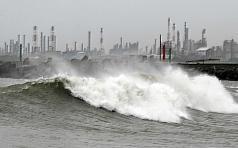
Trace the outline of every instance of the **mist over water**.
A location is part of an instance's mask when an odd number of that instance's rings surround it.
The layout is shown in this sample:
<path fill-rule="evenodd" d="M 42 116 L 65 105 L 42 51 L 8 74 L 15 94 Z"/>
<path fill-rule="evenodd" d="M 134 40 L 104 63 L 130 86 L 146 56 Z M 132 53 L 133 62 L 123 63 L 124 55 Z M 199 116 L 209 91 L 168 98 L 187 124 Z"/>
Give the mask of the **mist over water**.
<path fill-rule="evenodd" d="M 51 82 L 57 79 L 61 80 L 65 88 L 69 90 L 73 96 L 83 100 L 94 107 L 103 108 L 109 111 L 114 111 L 127 116 L 134 116 L 138 118 L 157 121 L 166 122 L 180 123 L 182 119 L 193 120 L 188 112 L 188 108 L 205 112 L 228 113 L 238 113 L 238 105 L 234 100 L 232 95 L 226 89 L 223 85 L 222 82 L 215 77 L 204 74 L 196 73 L 189 73 L 178 67 L 162 63 L 158 63 L 154 65 L 150 63 L 141 63 L 132 59 L 125 63 L 117 62 L 102 63 L 92 66 L 91 62 L 73 65 L 58 57 L 54 57 L 54 61 L 51 62 L 52 69 L 48 75 L 39 78 L 33 81 L 33 83 Z M 18 81 L 22 83 L 33 80 L 17 80 L 13 85 L 17 84 Z"/>
<path fill-rule="evenodd" d="M 160 65 L 159 67 L 155 67 L 148 64 L 139 64 L 135 63 L 125 68 L 116 65 L 104 67 L 92 75 L 87 76 L 69 72 L 69 70 L 59 72 L 54 78 L 65 79 L 64 84 L 66 89 L 70 90 L 73 96 L 77 97 L 85 101 L 95 107 L 101 107 L 111 111 L 115 111 L 121 114 L 129 116 L 134 116 L 143 119 L 165 122 L 171 122 L 180 123 L 182 118 L 190 120 L 193 120 L 187 110 L 189 108 L 199 110 L 205 112 L 230 113 L 238 113 L 238 105 L 234 100 L 230 93 L 226 90 L 222 83 L 217 78 L 203 74 L 196 74 L 191 75 L 187 73 L 180 68 L 168 65 Z"/>
<path fill-rule="evenodd" d="M 28 80 L 0 79 L 0 120 L 0 146 L 5 147 L 92 147 L 158 147 L 158 145 L 164 147 L 195 147 L 236 147 L 237 143 L 238 104 L 233 100 L 237 100 L 238 85 L 237 82 L 227 81 L 221 81 L 214 77 L 194 72 L 186 72 L 178 67 L 162 64 L 155 64 L 132 62 L 128 64 L 122 63 L 110 63 L 103 65 L 89 66 L 92 64 L 81 64 L 74 66 L 58 58 L 58 61 L 52 64 L 55 69 L 48 75 L 42 75 L 38 79 Z"/>

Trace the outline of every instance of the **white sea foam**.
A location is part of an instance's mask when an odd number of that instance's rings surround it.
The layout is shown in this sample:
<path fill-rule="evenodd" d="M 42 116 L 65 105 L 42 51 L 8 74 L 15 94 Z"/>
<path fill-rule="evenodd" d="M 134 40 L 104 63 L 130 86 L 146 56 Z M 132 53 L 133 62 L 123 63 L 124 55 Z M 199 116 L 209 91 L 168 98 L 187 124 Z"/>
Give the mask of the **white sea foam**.
<path fill-rule="evenodd" d="M 165 68 L 164 72 L 152 73 L 126 73 L 115 76 L 100 78 L 72 76 L 67 76 L 61 75 L 60 77 L 66 78 L 70 82 L 65 84 L 67 89 L 71 90 L 72 94 L 83 99 L 90 104 L 96 107 L 102 107 L 109 110 L 114 110 L 125 115 L 132 115 L 144 119 L 166 122 L 180 122 L 182 118 L 191 119 L 186 109 L 188 107 L 206 112 L 231 113 L 238 113 L 238 106 L 229 93 L 217 78 L 205 75 L 189 76 L 180 69 L 171 68 Z"/>

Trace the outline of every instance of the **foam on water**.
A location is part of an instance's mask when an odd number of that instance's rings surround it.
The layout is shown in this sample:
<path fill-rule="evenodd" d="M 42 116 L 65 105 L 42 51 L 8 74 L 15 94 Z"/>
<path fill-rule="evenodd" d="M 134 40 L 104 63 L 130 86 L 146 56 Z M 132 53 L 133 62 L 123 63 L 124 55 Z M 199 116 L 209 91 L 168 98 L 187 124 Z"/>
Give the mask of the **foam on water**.
<path fill-rule="evenodd" d="M 206 112 L 231 113 L 238 113 L 238 106 L 228 91 L 224 87 L 220 81 L 217 78 L 205 75 L 190 76 L 180 69 L 175 69 L 170 67 L 162 72 L 154 73 L 127 73 L 116 76 L 112 76 L 101 78 L 85 77 L 62 75 L 59 77 L 66 78 L 70 82 L 65 84 L 67 89 L 69 89 L 75 97 L 79 97 L 95 107 L 102 107 L 109 110 L 113 110 L 125 115 L 132 115 L 144 119 L 166 122 L 180 122 L 182 118 L 191 119 L 187 111 L 186 110 L 188 107 Z"/>

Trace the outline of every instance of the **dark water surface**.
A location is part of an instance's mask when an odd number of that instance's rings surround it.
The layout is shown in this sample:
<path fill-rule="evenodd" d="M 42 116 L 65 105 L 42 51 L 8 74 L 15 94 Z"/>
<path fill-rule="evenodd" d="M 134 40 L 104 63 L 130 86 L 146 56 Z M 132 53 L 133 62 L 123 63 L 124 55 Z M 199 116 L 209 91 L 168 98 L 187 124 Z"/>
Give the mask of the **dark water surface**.
<path fill-rule="evenodd" d="M 111 112 L 101 108 L 96 108 L 79 99 L 74 97 L 63 87 L 61 82 L 55 82 L 44 84 L 30 84 L 30 83 L 7 86 L 7 82 L 12 83 L 25 83 L 24 79 L 20 82 L 12 80 L 1 79 L 0 98 L 0 147 L 7 148 L 44 148 L 48 147 L 57 148 L 62 148 L 103 147 L 124 147 L 128 148 L 137 147 L 172 147 L 238 147 L 238 114 L 229 114 L 209 113 L 188 109 L 191 116 L 192 120 L 183 119 L 181 123 L 166 123 L 155 121 L 144 120 L 131 116 L 122 115 L 115 112 Z M 236 100 L 238 100 L 237 95 L 238 87 L 238 82 L 222 82 L 233 95 Z"/>

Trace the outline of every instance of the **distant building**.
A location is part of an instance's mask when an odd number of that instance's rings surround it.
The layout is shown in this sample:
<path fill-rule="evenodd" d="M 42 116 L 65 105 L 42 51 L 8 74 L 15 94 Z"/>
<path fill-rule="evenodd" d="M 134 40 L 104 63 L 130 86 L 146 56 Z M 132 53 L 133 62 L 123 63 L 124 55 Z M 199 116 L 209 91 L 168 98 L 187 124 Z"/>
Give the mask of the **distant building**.
<path fill-rule="evenodd" d="M 194 42 L 194 46 L 193 49 L 195 50 L 200 48 L 204 48 L 207 47 L 208 43 L 207 45 L 207 40 L 205 36 L 206 34 L 206 29 L 203 29 L 202 33 L 202 37 L 201 40 L 200 40 L 196 42 Z"/>
<path fill-rule="evenodd" d="M 132 43 L 125 43 L 127 44 L 123 47 L 122 42 L 121 41 L 119 46 L 119 44 L 115 44 L 112 49 L 111 49 L 109 53 L 111 54 L 109 55 L 138 55 L 139 49 L 139 44 L 138 42 Z"/>
<path fill-rule="evenodd" d="M 190 39 L 188 43 L 188 50 L 191 51 L 195 50 L 197 48 L 193 48 L 195 47 L 194 44 L 195 46 L 195 41 Z"/>
<path fill-rule="evenodd" d="M 181 47 L 180 34 L 179 30 L 178 32 L 177 30 L 177 41 L 176 48 L 177 46 L 177 51 L 180 51 Z"/>
<path fill-rule="evenodd" d="M 196 52 L 199 54 L 197 55 L 204 56 L 204 59 L 207 55 L 207 51 L 208 53 L 209 48 L 205 47 L 200 47 L 202 48 L 196 49 Z"/>
<path fill-rule="evenodd" d="M 126 45 L 128 44 L 128 47 L 127 45 L 123 54 L 126 55 L 138 55 L 139 47 L 139 43 L 137 42 L 133 43 L 128 43 Z"/>
<path fill-rule="evenodd" d="M 204 40 L 200 40 L 194 43 L 194 49 L 199 49 L 200 48 L 207 47 L 207 43 L 206 39 L 202 39 Z"/>
<path fill-rule="evenodd" d="M 222 59 L 222 47 L 218 46 L 210 48 L 209 48 L 206 53 L 206 58 L 209 59 Z"/>
<path fill-rule="evenodd" d="M 82 56 L 83 56 L 87 55 L 83 52 L 78 51 L 74 50 L 70 51 L 67 51 L 62 53 L 63 57 L 68 60 L 76 59 L 80 59 L 81 61 Z"/>
<path fill-rule="evenodd" d="M 233 40 L 225 40 L 223 44 L 223 59 L 226 61 L 238 61 L 238 43 L 236 42 L 232 39 Z"/>
<path fill-rule="evenodd" d="M 7 55 L 9 51 L 8 50 L 8 46 L 6 42 L 4 44 L 4 51 L 5 55 Z"/>

